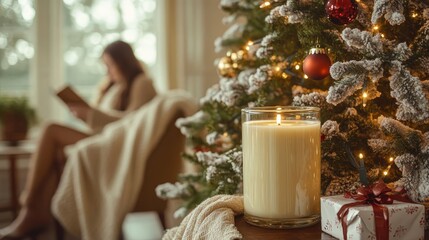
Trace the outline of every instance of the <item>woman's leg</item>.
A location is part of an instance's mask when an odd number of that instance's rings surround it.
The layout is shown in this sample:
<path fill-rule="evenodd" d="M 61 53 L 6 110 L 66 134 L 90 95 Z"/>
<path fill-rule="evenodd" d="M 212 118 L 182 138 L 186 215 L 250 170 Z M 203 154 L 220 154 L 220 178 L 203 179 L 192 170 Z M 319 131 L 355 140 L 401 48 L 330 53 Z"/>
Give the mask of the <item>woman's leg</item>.
<path fill-rule="evenodd" d="M 21 198 L 21 204 L 29 206 L 36 201 L 39 195 L 40 188 L 43 187 L 43 181 L 51 174 L 55 174 L 56 166 L 58 160 L 63 153 L 63 150 L 65 146 L 73 144 L 82 139 L 83 139 L 89 136 L 87 134 L 68 127 L 56 124 L 50 124 L 45 128 L 39 141 L 36 151 L 31 160 L 23 195 Z"/>
<path fill-rule="evenodd" d="M 49 174 L 49 177 L 44 181 L 44 185 L 38 195 L 37 199 L 37 203 L 32 203 L 31 207 L 26 206 L 22 206 L 17 217 L 11 224 L 4 228 L 0 230 L 0 240 L 4 238 L 1 237 L 6 237 L 6 239 L 13 238 L 19 238 L 32 235 L 36 231 L 42 230 L 45 227 L 52 221 L 52 215 L 50 211 L 50 205 L 52 197 L 56 191 L 58 178 L 53 174 Z"/>
<path fill-rule="evenodd" d="M 56 124 L 50 124 L 44 130 L 38 144 L 35 154 L 32 156 L 25 186 L 20 199 L 22 208 L 17 218 L 13 223 L 6 228 L 0 231 L 0 235 L 21 236 L 38 228 L 49 222 L 51 217 L 50 210 L 50 203 L 57 186 L 58 160 L 64 155 L 63 150 L 65 146 L 75 143 L 84 138 L 88 137 L 88 135 L 74 129 Z"/>

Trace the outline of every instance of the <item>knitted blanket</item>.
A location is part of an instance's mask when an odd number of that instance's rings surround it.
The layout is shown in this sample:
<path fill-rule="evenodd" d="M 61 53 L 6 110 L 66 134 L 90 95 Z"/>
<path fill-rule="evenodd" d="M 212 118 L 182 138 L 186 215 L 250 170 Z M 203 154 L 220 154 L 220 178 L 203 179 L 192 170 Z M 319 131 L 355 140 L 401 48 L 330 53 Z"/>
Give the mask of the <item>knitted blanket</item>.
<path fill-rule="evenodd" d="M 242 214 L 244 212 L 243 203 L 243 196 L 223 195 L 217 195 L 208 199 L 203 202 L 184 218 L 180 225 L 167 231 L 162 240 L 198 240 L 202 239 L 209 240 L 217 240 L 221 239 L 225 240 L 242 239 L 242 235 L 238 231 L 234 223 L 234 216 Z"/>
<path fill-rule="evenodd" d="M 122 223 L 127 213 L 131 211 L 135 205 L 141 188 L 145 170 L 145 164 L 148 157 L 159 141 L 172 117 L 178 110 L 182 110 L 187 117 L 196 110 L 196 103 L 187 95 L 178 90 L 159 95 L 141 108 L 120 120 L 106 126 L 101 133 L 83 140 L 67 149 L 68 160 L 63 173 L 59 187 L 53 198 L 52 209 L 54 215 L 68 232 L 83 239 L 92 240 L 102 240 L 119 239 Z"/>

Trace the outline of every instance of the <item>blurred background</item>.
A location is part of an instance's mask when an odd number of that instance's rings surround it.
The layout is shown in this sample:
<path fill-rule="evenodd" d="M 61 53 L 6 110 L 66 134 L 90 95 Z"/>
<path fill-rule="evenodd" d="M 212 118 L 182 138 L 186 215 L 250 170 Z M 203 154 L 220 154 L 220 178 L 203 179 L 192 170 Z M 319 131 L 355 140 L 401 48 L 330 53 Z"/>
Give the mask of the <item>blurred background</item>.
<path fill-rule="evenodd" d="M 218 7 L 219 0 L 62 0 L 0 0 L 0 95 L 26 96 L 36 109 L 40 122 L 47 120 L 59 120 L 74 123 L 66 108 L 54 95 L 52 91 L 67 83 L 71 84 L 81 94 L 89 100 L 105 70 L 100 58 L 104 46 L 115 40 L 121 39 L 131 44 L 138 58 L 145 62 L 157 88 L 161 92 L 170 89 L 181 88 L 187 90 L 196 98 L 203 96 L 207 88 L 218 81 L 214 60 L 225 53 L 214 53 L 214 41 L 227 27 L 221 24 L 223 14 Z"/>

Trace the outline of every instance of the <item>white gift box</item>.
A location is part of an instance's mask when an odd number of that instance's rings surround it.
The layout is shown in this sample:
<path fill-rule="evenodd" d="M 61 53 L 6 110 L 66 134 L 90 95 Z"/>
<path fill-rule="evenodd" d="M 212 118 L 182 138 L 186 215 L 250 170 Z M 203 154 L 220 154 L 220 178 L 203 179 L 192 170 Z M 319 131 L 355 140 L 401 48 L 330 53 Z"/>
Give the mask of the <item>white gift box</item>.
<path fill-rule="evenodd" d="M 407 239 L 424 240 L 425 214 L 424 216 L 425 210 L 424 205 L 394 201 L 394 204 L 384 204 L 382 205 L 388 208 L 389 216 L 389 240 L 400 239 Z M 347 239 L 358 240 L 376 239 L 374 216 L 372 205 L 360 205 L 358 206 L 350 207 L 346 218 L 347 226 Z M 343 239 L 343 231 L 340 220 L 338 219 L 337 214 L 341 207 L 346 204 L 356 202 L 354 199 L 349 199 L 339 195 L 337 196 L 321 197 L 321 227 L 323 231 L 339 239 Z"/>

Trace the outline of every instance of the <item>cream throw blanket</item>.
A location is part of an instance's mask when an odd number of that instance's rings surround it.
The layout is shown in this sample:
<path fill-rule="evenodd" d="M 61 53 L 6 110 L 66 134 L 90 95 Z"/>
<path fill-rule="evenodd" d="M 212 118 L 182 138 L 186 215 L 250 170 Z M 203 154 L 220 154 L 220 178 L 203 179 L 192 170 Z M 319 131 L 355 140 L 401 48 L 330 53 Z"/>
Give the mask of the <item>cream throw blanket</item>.
<path fill-rule="evenodd" d="M 225 240 L 242 239 L 242 236 L 235 227 L 234 216 L 242 214 L 244 210 L 243 207 L 243 196 L 221 195 L 217 195 L 206 200 L 195 208 L 190 214 L 186 216 L 179 226 L 171 229 L 163 236 L 163 240 L 218 240 L 220 239 Z"/>
<path fill-rule="evenodd" d="M 142 183 L 146 160 L 159 141 L 172 117 L 176 114 L 177 110 L 181 110 L 188 116 L 196 110 L 196 103 L 184 92 L 175 90 L 158 96 L 146 105 L 120 120 L 106 126 L 101 133 L 81 141 L 67 149 L 68 158 L 59 187 L 53 198 L 52 209 L 54 215 L 69 233 L 87 240 L 115 240 L 119 238 L 122 223 L 127 213 L 131 211 L 135 205 Z"/>

